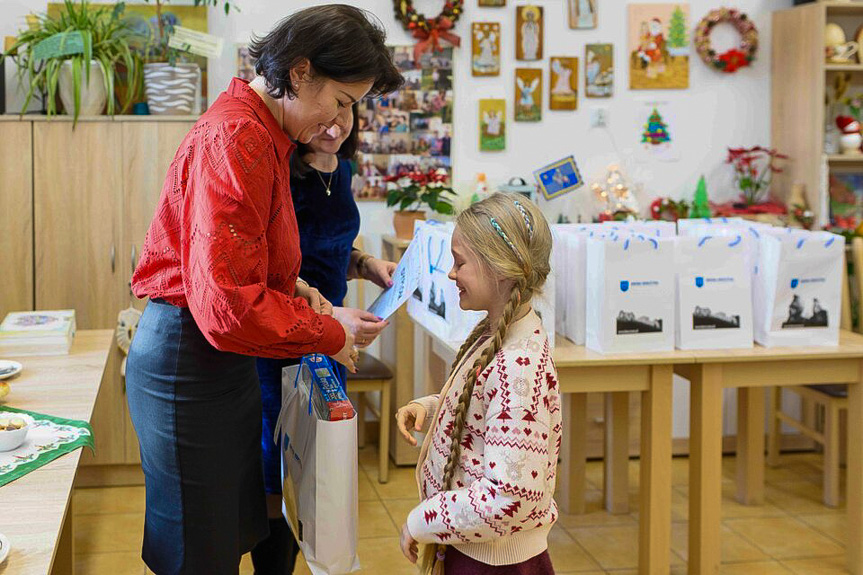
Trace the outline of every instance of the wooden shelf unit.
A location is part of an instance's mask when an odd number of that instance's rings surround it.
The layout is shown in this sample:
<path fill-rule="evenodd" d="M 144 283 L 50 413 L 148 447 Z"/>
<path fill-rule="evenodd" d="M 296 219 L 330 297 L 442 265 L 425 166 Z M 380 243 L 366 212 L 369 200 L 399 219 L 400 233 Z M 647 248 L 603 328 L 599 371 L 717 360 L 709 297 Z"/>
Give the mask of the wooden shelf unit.
<path fill-rule="evenodd" d="M 828 199 L 829 171 L 835 167 L 847 168 L 856 164 L 863 164 L 863 156 L 826 155 L 824 147 L 825 131 L 825 99 L 831 83 L 831 74 L 838 72 L 863 72 L 863 64 L 828 64 L 824 57 L 824 29 L 828 21 L 842 25 L 849 40 L 853 40 L 858 27 L 863 25 L 863 1 L 844 2 L 834 1 L 822 1 L 773 12 L 771 91 L 771 145 L 791 158 L 785 170 L 775 175 L 775 189 L 786 199 L 793 185 L 801 182 L 806 188 L 806 198 L 819 224 L 826 224 L 829 217 Z"/>

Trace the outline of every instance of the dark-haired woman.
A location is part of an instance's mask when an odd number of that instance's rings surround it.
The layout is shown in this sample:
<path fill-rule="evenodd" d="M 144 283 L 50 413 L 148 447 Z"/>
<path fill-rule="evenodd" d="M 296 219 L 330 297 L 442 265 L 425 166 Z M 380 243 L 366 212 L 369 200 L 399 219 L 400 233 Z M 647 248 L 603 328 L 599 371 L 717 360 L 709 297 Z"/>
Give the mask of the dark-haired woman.
<path fill-rule="evenodd" d="M 389 323 L 364 310 L 341 307 L 347 291 L 347 281 L 351 279 L 366 279 L 383 288 L 391 285 L 396 264 L 378 259 L 353 248 L 360 226 L 360 216 L 351 188 L 351 163 L 358 146 L 358 121 L 354 105 L 349 133 L 336 126 L 314 138 L 308 145 L 299 144 L 291 159 L 291 190 L 298 226 L 303 259 L 300 275 L 334 305 L 334 316 L 352 332 L 357 347 L 367 347 Z M 289 575 L 293 572 L 298 546 L 281 512 L 281 455 L 273 440 L 275 424 L 281 407 L 281 372 L 283 367 L 296 363 L 296 359 L 258 358 L 257 365 L 261 388 L 263 411 L 263 433 L 261 439 L 270 530 L 270 536 L 251 551 L 256 575 Z M 338 376 L 344 386 L 346 371 L 342 368 Z"/>
<path fill-rule="evenodd" d="M 297 142 L 304 143 L 334 126 L 349 128 L 351 105 L 370 93 L 386 93 L 398 88 L 402 80 L 391 61 L 382 29 L 370 23 L 364 12 L 345 5 L 307 8 L 282 21 L 270 34 L 252 45 L 258 76 L 250 85 L 236 78 L 187 135 L 171 164 L 133 281 L 135 295 L 150 298 L 127 359 L 127 386 L 130 411 L 140 442 L 147 503 L 143 558 L 156 575 L 181 573 L 216 575 L 237 573 L 240 557 L 268 535 L 261 461 L 261 399 L 254 357 L 292 358 L 311 352 L 326 353 L 353 370 L 356 357 L 353 334 L 330 315 L 333 310 L 317 291 L 297 280 L 301 262 L 300 242 L 290 191 L 289 157 Z"/>

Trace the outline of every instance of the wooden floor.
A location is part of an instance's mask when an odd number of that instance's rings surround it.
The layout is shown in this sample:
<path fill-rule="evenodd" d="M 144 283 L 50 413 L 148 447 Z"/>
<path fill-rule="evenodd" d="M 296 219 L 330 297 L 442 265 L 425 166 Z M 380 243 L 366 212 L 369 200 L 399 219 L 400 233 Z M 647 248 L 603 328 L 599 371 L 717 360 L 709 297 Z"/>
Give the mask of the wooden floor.
<path fill-rule="evenodd" d="M 844 497 L 842 509 L 828 509 L 821 504 L 821 456 L 816 454 L 792 454 L 782 456 L 783 467 L 767 470 L 766 505 L 754 507 L 741 506 L 734 501 L 734 458 L 726 458 L 723 463 L 722 574 L 844 574 L 845 528 Z M 140 558 L 144 514 L 144 491 L 143 487 L 76 490 L 74 497 L 77 575 L 142 575 L 149 573 Z M 556 573 L 637 573 L 637 514 L 609 515 L 601 508 L 602 462 L 588 463 L 588 513 L 577 516 L 562 516 L 551 534 L 550 551 Z M 415 574 L 413 567 L 400 555 L 398 531 L 415 502 L 416 492 L 412 468 L 392 468 L 388 485 L 377 484 L 377 449 L 372 445 L 360 450 L 359 505 L 359 551 L 364 573 Z M 672 573 L 686 574 L 688 492 L 688 459 L 673 459 L 672 536 Z M 631 509 L 637 509 L 638 461 L 630 461 Z M 241 562 L 240 574 L 253 574 L 248 555 Z M 295 573 L 310 573 L 300 559 Z"/>

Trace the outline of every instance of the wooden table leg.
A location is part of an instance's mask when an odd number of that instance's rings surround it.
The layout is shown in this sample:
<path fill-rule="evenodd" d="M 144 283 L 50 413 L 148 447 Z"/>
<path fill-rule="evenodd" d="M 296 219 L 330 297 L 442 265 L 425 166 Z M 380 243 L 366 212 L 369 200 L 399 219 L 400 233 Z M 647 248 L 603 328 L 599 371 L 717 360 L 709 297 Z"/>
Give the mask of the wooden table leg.
<path fill-rule="evenodd" d="M 629 490 L 628 473 L 629 451 L 629 392 L 607 392 L 604 398 L 605 408 L 605 436 L 604 441 L 605 449 L 603 465 L 604 475 L 603 492 L 606 510 L 613 514 L 625 514 L 629 512 L 628 494 Z"/>
<path fill-rule="evenodd" d="M 388 476 L 390 428 L 391 420 L 389 416 L 391 405 L 390 386 L 388 381 L 385 381 L 381 391 L 380 405 L 379 454 L 379 483 L 388 483 Z"/>
<path fill-rule="evenodd" d="M 863 435 L 863 362 L 860 363 L 859 382 L 848 386 L 848 434 L 849 440 L 847 444 L 847 483 L 848 539 L 846 547 L 848 554 L 848 568 L 852 575 L 863 575 L 863 443 L 860 439 Z"/>
<path fill-rule="evenodd" d="M 640 481 L 639 572 L 643 574 L 666 575 L 670 571 L 672 466 L 672 384 L 673 366 L 652 366 L 651 371 L 651 389 L 642 393 Z"/>
<path fill-rule="evenodd" d="M 768 399 L 769 412 L 768 413 L 768 443 L 767 464 L 772 467 L 778 466 L 780 461 L 781 437 L 782 427 L 781 422 L 777 415 L 781 410 L 782 406 L 782 387 L 772 386 L 766 388 Z"/>
<path fill-rule="evenodd" d="M 561 452 L 562 462 L 559 466 L 557 477 L 557 494 L 556 499 L 563 512 L 573 514 L 582 514 L 585 510 L 586 457 L 587 413 L 587 393 L 565 393 L 562 397 L 563 408 L 562 417 L 563 427 Z"/>
<path fill-rule="evenodd" d="M 695 366 L 691 382 L 690 435 L 690 492 L 688 569 L 689 575 L 715 575 L 719 571 L 720 561 L 721 486 L 722 480 L 721 449 L 722 445 L 722 366 L 714 364 L 700 364 Z"/>
<path fill-rule="evenodd" d="M 765 390 L 761 388 L 739 388 L 737 392 L 738 396 L 737 433 L 737 454 L 736 458 L 737 474 L 737 500 L 743 505 L 761 505 L 764 500 L 764 434 Z"/>
<path fill-rule="evenodd" d="M 74 489 L 70 496 L 52 564 L 51 575 L 74 575 L 75 568 L 74 551 L 73 510 L 72 510 Z"/>

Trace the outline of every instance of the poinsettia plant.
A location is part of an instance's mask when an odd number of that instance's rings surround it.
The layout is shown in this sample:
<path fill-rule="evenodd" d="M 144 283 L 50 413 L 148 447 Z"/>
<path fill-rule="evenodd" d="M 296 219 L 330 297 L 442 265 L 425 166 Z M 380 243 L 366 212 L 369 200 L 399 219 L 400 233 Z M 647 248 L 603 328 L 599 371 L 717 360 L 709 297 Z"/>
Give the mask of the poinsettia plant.
<path fill-rule="evenodd" d="M 424 172 L 417 170 L 387 177 L 387 181 L 393 184 L 387 195 L 387 207 L 398 206 L 400 211 L 419 210 L 426 204 L 432 211 L 446 215 L 452 215 L 454 211 L 453 205 L 447 195 L 455 196 L 456 192 L 448 186 L 449 176 L 444 168 L 432 169 Z"/>
<path fill-rule="evenodd" d="M 735 170 L 735 181 L 742 194 L 742 198 L 747 205 L 752 205 L 766 200 L 773 174 L 783 172 L 779 165 L 782 160 L 788 159 L 788 156 L 780 153 L 775 149 L 756 146 L 751 148 L 729 148 L 726 163 L 732 164 Z"/>

